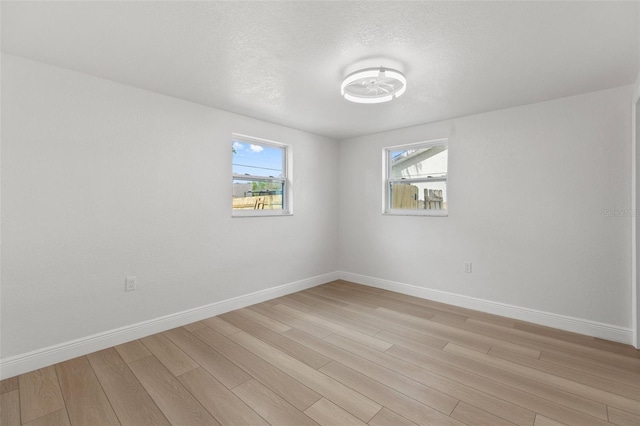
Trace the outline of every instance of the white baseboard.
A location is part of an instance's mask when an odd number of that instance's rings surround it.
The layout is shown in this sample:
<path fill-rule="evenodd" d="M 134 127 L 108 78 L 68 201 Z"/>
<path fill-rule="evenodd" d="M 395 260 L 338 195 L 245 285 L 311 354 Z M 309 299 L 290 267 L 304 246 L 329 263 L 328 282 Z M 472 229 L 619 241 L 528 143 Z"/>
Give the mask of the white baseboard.
<path fill-rule="evenodd" d="M 303 290 L 339 279 L 339 272 L 333 272 L 274 287 L 195 308 L 146 321 L 40 349 L 27 353 L 0 360 L 0 380 L 31 371 L 80 356 L 154 334 L 258 303 L 285 295 Z"/>
<path fill-rule="evenodd" d="M 435 301 L 524 321 L 586 335 L 627 344 L 633 344 L 632 329 L 568 316 L 540 311 L 472 297 L 381 279 L 368 276 L 339 271 L 340 279 L 368 286 Z"/>
<path fill-rule="evenodd" d="M 632 344 L 633 334 L 631 329 L 593 321 L 545 312 L 467 296 L 341 271 L 326 274 L 270 288 L 169 315 L 70 341 L 0 360 L 0 380 L 47 366 L 150 335 L 285 295 L 310 288 L 339 279 L 399 293 L 520 320 L 564 330 L 628 344 Z"/>

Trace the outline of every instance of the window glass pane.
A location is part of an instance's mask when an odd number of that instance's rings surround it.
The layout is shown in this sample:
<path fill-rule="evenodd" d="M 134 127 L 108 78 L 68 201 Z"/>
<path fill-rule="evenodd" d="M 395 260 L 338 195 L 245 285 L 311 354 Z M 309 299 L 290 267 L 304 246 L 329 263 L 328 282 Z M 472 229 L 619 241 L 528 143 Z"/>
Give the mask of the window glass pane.
<path fill-rule="evenodd" d="M 236 175 L 244 175 L 268 177 L 283 177 L 284 163 L 284 148 L 272 147 L 272 146 L 233 140 L 232 144 L 233 154 L 232 173 Z"/>
<path fill-rule="evenodd" d="M 233 179 L 233 210 L 282 210 L 284 207 L 283 201 L 284 181 L 263 181 L 255 180 Z"/>
<path fill-rule="evenodd" d="M 389 152 L 390 170 L 390 178 L 405 178 L 407 179 L 416 178 L 439 177 L 446 176 L 447 170 L 448 150 L 446 145 L 437 145 L 429 147 L 395 150 Z"/>
<path fill-rule="evenodd" d="M 447 210 L 447 199 L 446 182 L 440 181 L 438 182 L 416 182 L 412 183 L 398 182 L 390 183 L 390 205 L 391 209 L 417 210 Z"/>

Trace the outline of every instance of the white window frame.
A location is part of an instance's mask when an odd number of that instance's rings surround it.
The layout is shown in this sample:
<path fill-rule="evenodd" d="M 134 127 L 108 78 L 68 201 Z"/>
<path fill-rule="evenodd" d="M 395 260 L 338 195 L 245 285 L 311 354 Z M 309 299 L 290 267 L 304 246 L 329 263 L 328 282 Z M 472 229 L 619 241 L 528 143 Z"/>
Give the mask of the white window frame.
<path fill-rule="evenodd" d="M 384 148 L 382 158 L 383 167 L 382 214 L 387 215 L 418 216 L 448 217 L 448 209 L 439 210 L 417 209 L 391 209 L 391 185 L 394 183 L 410 183 L 433 182 L 445 182 L 447 185 L 447 193 L 449 187 L 448 182 L 449 166 L 449 162 L 447 157 L 447 174 L 443 177 L 405 178 L 391 178 L 391 152 L 406 149 L 411 149 L 426 148 L 441 145 L 445 145 L 449 149 L 448 138 L 444 138 L 433 140 L 392 146 Z"/>
<path fill-rule="evenodd" d="M 232 186 L 234 180 L 247 180 L 269 182 L 283 182 L 284 186 L 283 195 L 283 208 L 280 210 L 273 210 L 269 209 L 263 210 L 253 210 L 245 209 L 241 210 L 235 209 L 231 205 L 231 213 L 232 217 L 254 217 L 277 216 L 288 216 L 293 215 L 292 156 L 292 149 L 290 145 L 274 141 L 236 133 L 232 133 L 232 143 L 235 141 L 250 144 L 262 145 L 277 148 L 283 150 L 283 177 L 274 177 L 276 178 L 243 174 L 239 175 L 232 173 Z M 231 157 L 232 171 L 233 169 L 233 152 L 232 150 Z"/>

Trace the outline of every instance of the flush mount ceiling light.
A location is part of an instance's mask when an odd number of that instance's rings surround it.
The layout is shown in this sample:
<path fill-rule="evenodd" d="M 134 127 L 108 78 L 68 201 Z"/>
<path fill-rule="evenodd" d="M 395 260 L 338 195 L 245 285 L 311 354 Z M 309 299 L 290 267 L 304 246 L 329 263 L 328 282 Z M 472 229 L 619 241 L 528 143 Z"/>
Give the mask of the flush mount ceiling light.
<path fill-rule="evenodd" d="M 341 95 L 347 100 L 358 103 L 380 103 L 390 101 L 402 95 L 406 89 L 406 78 L 401 72 L 388 68 L 381 67 L 377 68 L 368 68 L 357 71 L 346 77 L 342 83 L 341 88 Z"/>

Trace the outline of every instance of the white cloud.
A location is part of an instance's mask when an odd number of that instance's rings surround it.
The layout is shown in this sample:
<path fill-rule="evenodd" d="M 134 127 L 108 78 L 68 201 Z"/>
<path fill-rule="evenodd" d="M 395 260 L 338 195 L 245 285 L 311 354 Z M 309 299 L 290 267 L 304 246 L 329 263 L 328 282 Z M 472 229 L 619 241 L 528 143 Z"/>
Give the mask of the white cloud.
<path fill-rule="evenodd" d="M 258 153 L 263 151 L 264 149 L 263 147 L 259 145 L 255 145 L 251 144 L 250 146 L 250 150 L 255 153 Z"/>
<path fill-rule="evenodd" d="M 244 149 L 245 148 L 244 144 L 240 143 L 241 142 L 234 141 L 233 143 L 233 147 L 236 151 L 240 151 Z"/>

